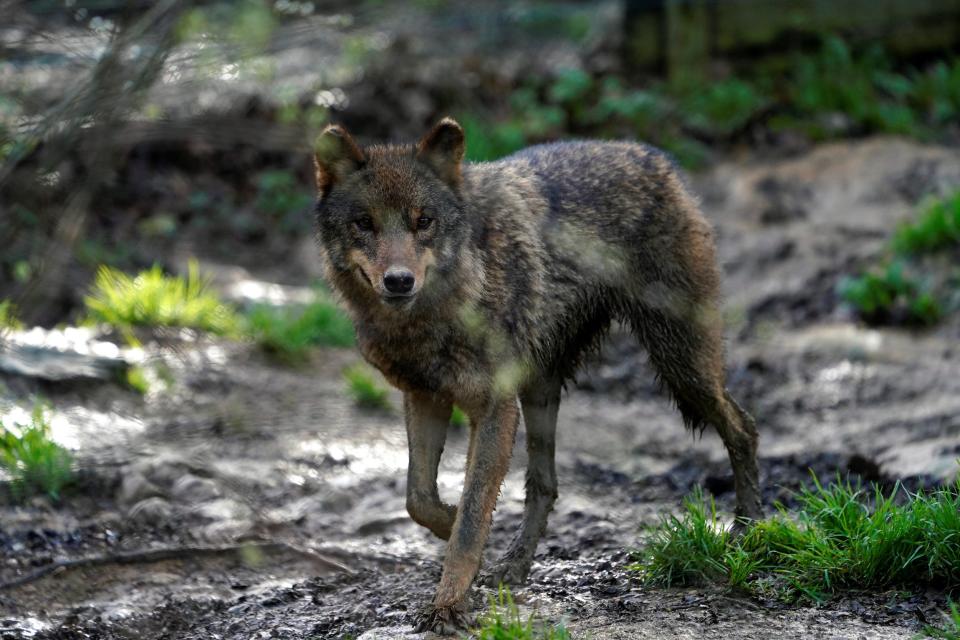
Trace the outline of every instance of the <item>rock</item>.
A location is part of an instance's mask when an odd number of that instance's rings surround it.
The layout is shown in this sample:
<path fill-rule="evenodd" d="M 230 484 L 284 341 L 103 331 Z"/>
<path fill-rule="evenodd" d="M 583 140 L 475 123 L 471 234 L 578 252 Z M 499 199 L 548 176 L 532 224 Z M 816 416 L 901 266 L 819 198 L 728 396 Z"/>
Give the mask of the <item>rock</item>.
<path fill-rule="evenodd" d="M 134 469 L 152 482 L 162 487 L 171 488 L 180 478 L 189 473 L 191 466 L 190 462 L 184 457 L 175 453 L 163 452 L 141 459 L 134 465 Z"/>
<path fill-rule="evenodd" d="M 117 500 L 124 505 L 132 505 L 152 497 L 161 497 L 164 495 L 162 490 L 155 484 L 149 481 L 143 474 L 133 470 L 123 473 L 121 484 L 117 496 Z"/>
<path fill-rule="evenodd" d="M 405 627 L 396 626 L 392 627 L 384 627 L 366 630 L 363 634 L 359 636 L 357 640 L 408 640 L 416 638 L 423 638 L 428 635 L 425 633 L 414 633 L 412 627 Z"/>
<path fill-rule="evenodd" d="M 237 501 L 226 498 L 222 498 L 209 501 L 204 503 L 194 511 L 195 514 L 210 521 L 229 521 L 238 520 L 242 521 L 250 518 L 252 515 L 250 508 L 244 504 Z"/>
<path fill-rule="evenodd" d="M 50 382 L 70 382 L 94 380 L 107 381 L 121 381 L 129 366 L 122 358 L 80 353 L 75 351 L 62 351 L 54 348 L 8 342 L 0 352 L 0 371 L 11 374 L 44 380 Z"/>
<path fill-rule="evenodd" d="M 170 493 L 173 498 L 179 501 L 193 503 L 206 502 L 220 497 L 222 492 L 214 480 L 207 478 L 202 478 L 192 474 L 188 474 L 181 477 L 175 481 L 171 489 Z"/>
<path fill-rule="evenodd" d="M 140 501 L 131 508 L 128 513 L 129 517 L 134 521 L 145 525 L 156 526 L 162 525 L 168 522 L 173 516 L 173 507 L 168 501 L 160 497 L 152 497 Z"/>
<path fill-rule="evenodd" d="M 405 510 L 389 513 L 368 519 L 359 524 L 354 530 L 354 535 L 361 536 L 367 536 L 382 533 L 397 526 L 405 525 L 411 522 L 411 518 Z"/>

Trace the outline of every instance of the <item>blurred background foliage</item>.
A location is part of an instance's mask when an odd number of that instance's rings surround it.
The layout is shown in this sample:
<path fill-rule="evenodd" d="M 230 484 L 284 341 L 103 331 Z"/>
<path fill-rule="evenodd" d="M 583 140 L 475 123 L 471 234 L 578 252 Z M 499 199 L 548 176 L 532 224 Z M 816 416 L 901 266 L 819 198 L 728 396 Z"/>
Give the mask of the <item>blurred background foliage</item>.
<path fill-rule="evenodd" d="M 26 322 L 48 325 L 76 319 L 95 272 L 104 264 L 130 273 L 156 265 L 185 274 L 189 258 L 237 263 L 274 282 L 311 283 L 320 275 L 311 259 L 311 141 L 328 121 L 342 122 L 363 140 L 412 139 L 443 114 L 458 117 L 467 131 L 469 160 L 493 160 L 535 142 L 574 137 L 637 138 L 661 146 L 691 171 L 744 148 L 786 155 L 819 140 L 887 133 L 956 145 L 960 110 L 960 63 L 954 54 L 960 32 L 960 3 L 894 3 L 864 19 L 860 1 L 824 12 L 817 2 L 784 1 L 777 12 L 759 0 L 642 2 L 638 0 L 461 2 L 454 0 L 330 2 L 243 0 L 236 2 L 132 2 L 68 0 L 0 3 L 5 20 L 0 30 L 0 293 Z M 876 293 L 876 286 L 850 281 L 839 294 L 854 305 Z M 890 316 L 867 311 L 868 320 Z"/>

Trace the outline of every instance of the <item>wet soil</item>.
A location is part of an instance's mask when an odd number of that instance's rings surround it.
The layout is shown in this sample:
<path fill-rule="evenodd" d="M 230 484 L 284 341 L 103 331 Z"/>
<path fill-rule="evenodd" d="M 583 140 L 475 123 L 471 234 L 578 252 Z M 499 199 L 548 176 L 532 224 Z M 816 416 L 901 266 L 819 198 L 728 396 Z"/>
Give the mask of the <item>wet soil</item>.
<path fill-rule="evenodd" d="M 392 396 L 394 412 L 367 412 L 353 407 L 342 390 L 341 369 L 358 359 L 352 350 L 318 350 L 302 368 L 281 367 L 245 344 L 184 335 L 167 336 L 121 355 L 168 368 L 172 384 L 157 381 L 143 398 L 113 383 L 3 375 L 5 405 L 26 407 L 39 392 L 55 407 L 54 435 L 75 450 L 81 472 L 78 484 L 59 506 L 42 500 L 0 507 L 0 582 L 11 582 L 57 563 L 64 565 L 32 581 L 0 590 L 0 638 L 412 638 L 412 614 L 429 599 L 439 575 L 443 544 L 408 519 L 404 507 L 406 449 L 398 393 Z M 716 227 L 726 286 L 731 390 L 759 420 L 764 501 L 791 504 L 791 492 L 809 481 L 809 471 L 922 488 L 954 477 L 960 447 L 960 324 L 956 317 L 925 333 L 861 328 L 836 299 L 837 279 L 882 252 L 886 232 L 912 212 L 917 196 L 960 183 L 960 152 L 891 139 L 824 145 L 795 158 L 774 161 L 748 158 L 727 162 L 693 180 Z M 603 353 L 567 391 L 559 417 L 558 470 L 561 493 L 527 585 L 513 591 L 522 608 L 565 623 L 575 637 L 606 638 L 910 638 L 936 616 L 946 594 L 855 593 L 817 607 L 769 602 L 721 589 L 656 589 L 644 587 L 627 568 L 630 548 L 697 483 L 706 486 L 724 510 L 732 507 L 732 480 L 722 445 L 711 431 L 693 438 L 657 387 L 644 355 L 627 335 L 615 331 Z M 521 432 L 487 549 L 488 563 L 504 548 L 521 518 L 525 459 Z M 467 433 L 452 428 L 440 472 L 441 494 L 455 502 L 462 478 Z M 477 587 L 473 596 L 478 612 L 491 592 Z"/>

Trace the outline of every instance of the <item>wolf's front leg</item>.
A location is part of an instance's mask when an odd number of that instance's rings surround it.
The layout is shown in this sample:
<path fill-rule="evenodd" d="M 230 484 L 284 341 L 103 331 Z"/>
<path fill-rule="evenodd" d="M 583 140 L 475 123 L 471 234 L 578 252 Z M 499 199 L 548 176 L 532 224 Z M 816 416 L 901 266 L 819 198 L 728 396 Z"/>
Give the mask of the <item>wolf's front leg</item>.
<path fill-rule="evenodd" d="M 406 507 L 414 521 L 426 527 L 443 540 L 448 540 L 456 515 L 456 507 L 444 503 L 440 500 L 437 483 L 438 467 L 445 443 L 452 407 L 452 403 L 440 401 L 428 394 L 407 393 L 404 397 L 405 414 L 408 438 L 409 456 Z"/>
<path fill-rule="evenodd" d="M 474 420 L 476 431 L 471 455 L 468 460 L 463 493 L 445 556 L 441 579 L 433 602 L 422 615 L 417 624 L 418 631 L 433 631 L 439 633 L 453 633 L 468 626 L 466 594 L 479 568 L 484 544 L 490 529 L 492 514 L 502 483 L 508 469 L 519 418 L 519 413 L 515 397 L 507 401 L 499 400 L 482 420 Z"/>
<path fill-rule="evenodd" d="M 524 583 L 530 570 L 538 543 L 546 528 L 548 516 L 558 496 L 557 479 L 555 469 L 555 439 L 556 425 L 563 379 L 558 376 L 547 376 L 530 384 L 521 394 L 521 401 L 526 433 L 526 445 L 528 456 L 528 467 L 526 475 L 526 492 L 523 521 L 520 529 L 504 554 L 483 579 L 488 586 L 497 587 L 501 582 L 512 585 L 519 585 Z"/>

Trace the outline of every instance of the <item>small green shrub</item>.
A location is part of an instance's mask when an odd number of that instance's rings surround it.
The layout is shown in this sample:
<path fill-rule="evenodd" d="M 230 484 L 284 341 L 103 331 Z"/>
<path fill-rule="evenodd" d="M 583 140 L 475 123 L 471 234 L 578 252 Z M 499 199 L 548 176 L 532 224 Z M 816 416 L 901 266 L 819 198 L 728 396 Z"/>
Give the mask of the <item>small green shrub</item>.
<path fill-rule="evenodd" d="M 496 599 L 491 595 L 489 603 L 489 610 L 478 619 L 478 627 L 472 631 L 477 640 L 570 640 L 570 635 L 562 625 L 547 627 L 533 616 L 524 621 L 521 616 L 509 590 L 506 586 L 500 585 Z"/>
<path fill-rule="evenodd" d="M 62 490 L 72 480 L 72 457 L 68 451 L 50 439 L 49 432 L 49 423 L 45 407 L 39 403 L 34 407 L 29 424 L 14 424 L 10 427 L 0 422 L 0 465 L 11 477 L 11 487 L 14 498 L 22 500 L 33 495 L 44 494 L 55 500 L 60 498 Z"/>
<path fill-rule="evenodd" d="M 876 487 L 869 491 L 840 480 L 826 487 L 814 478 L 814 488 L 798 493 L 798 513 L 789 515 L 781 506 L 777 516 L 755 524 L 743 538 L 735 538 L 718 525 L 713 505 L 706 506 L 699 491 L 685 502 L 683 515 L 665 518 L 655 530 L 633 566 L 647 582 L 666 586 L 722 581 L 733 586 L 764 591 L 775 585 L 774 592 L 787 600 L 799 597 L 820 601 L 844 589 L 924 588 L 931 585 L 949 588 L 960 587 L 960 482 L 933 492 L 901 496 L 899 486 L 887 495 Z"/>
<path fill-rule="evenodd" d="M 374 372 L 368 367 L 359 363 L 346 369 L 343 374 L 347 385 L 347 390 L 356 405 L 361 408 L 381 410 L 392 410 L 389 398 L 389 390 L 377 382 Z"/>
<path fill-rule="evenodd" d="M 915 254 L 931 252 L 951 247 L 960 248 L 960 190 L 948 197 L 930 199 L 924 205 L 923 211 L 916 221 L 903 223 L 897 229 L 892 240 L 892 246 L 896 252 L 906 254 Z"/>
<path fill-rule="evenodd" d="M 842 112 L 853 124 L 869 130 L 896 133 L 912 133 L 916 128 L 916 114 L 905 101 L 912 87 L 908 78 L 893 71 L 891 61 L 881 48 L 875 46 L 856 53 L 840 37 L 830 36 L 825 39 L 817 55 L 798 57 L 787 83 L 788 106 L 810 125 L 804 128 L 815 137 L 828 137 L 831 132 L 816 128 L 821 125 L 814 115 Z"/>
<path fill-rule="evenodd" d="M 687 125 L 695 129 L 716 135 L 725 136 L 731 135 L 749 123 L 751 119 L 765 107 L 767 101 L 752 84 L 738 78 L 732 78 L 724 81 L 712 83 L 707 87 L 691 93 L 683 102 Z"/>
<path fill-rule="evenodd" d="M 348 347 L 354 345 L 354 329 L 350 320 L 331 300 L 319 299 L 305 307 L 299 308 L 276 307 L 269 305 L 258 305 L 246 314 L 246 331 L 264 351 L 282 361 L 293 364 L 305 361 L 310 347 L 324 346 Z"/>
<path fill-rule="evenodd" d="M 619 78 L 611 76 L 603 79 L 599 97 L 588 117 L 591 122 L 599 125 L 618 121 L 627 122 L 640 138 L 652 139 L 658 126 L 662 126 L 667 114 L 667 105 L 663 95 L 656 91 L 626 89 Z"/>
<path fill-rule="evenodd" d="M 597 78 L 578 68 L 561 69 L 552 75 L 530 78 L 510 94 L 509 107 L 483 114 L 473 113 L 460 117 L 467 134 L 467 156 L 474 161 L 496 160 L 529 144 L 569 136 L 640 139 L 668 150 L 688 169 L 701 166 L 710 153 L 703 140 L 730 141 L 742 135 L 753 121 L 772 127 L 798 130 L 815 139 L 878 132 L 896 133 L 931 139 L 941 127 L 960 120 L 960 60 L 941 61 L 925 71 L 899 69 L 879 46 L 855 50 L 837 36 L 828 36 L 814 54 L 797 55 L 785 70 L 759 72 L 746 77 L 721 78 L 704 85 L 656 83 L 639 88 L 626 86 L 622 78 L 612 75 Z"/>
<path fill-rule="evenodd" d="M 939 61 L 925 72 L 915 72 L 912 77 L 912 83 L 910 98 L 931 123 L 935 125 L 941 125 L 956 121 L 960 115 L 960 60 L 954 59 L 950 61 Z"/>
<path fill-rule="evenodd" d="M 191 261 L 187 277 L 166 276 L 158 265 L 133 277 L 107 266 L 100 266 L 90 294 L 84 298 L 89 320 L 98 323 L 106 323 L 130 334 L 129 329 L 138 326 L 169 327 L 186 327 L 221 335 L 233 335 L 238 327 L 238 318 L 234 309 L 221 301 L 217 295 L 209 290 L 208 283 L 200 277 L 197 263 Z"/>
<path fill-rule="evenodd" d="M 935 324 L 943 315 L 943 309 L 937 298 L 916 279 L 906 274 L 904 264 L 900 261 L 892 261 L 884 267 L 863 274 L 857 277 L 848 277 L 841 280 L 838 289 L 843 300 L 852 305 L 867 322 L 879 324 L 891 322 L 923 326 Z"/>

